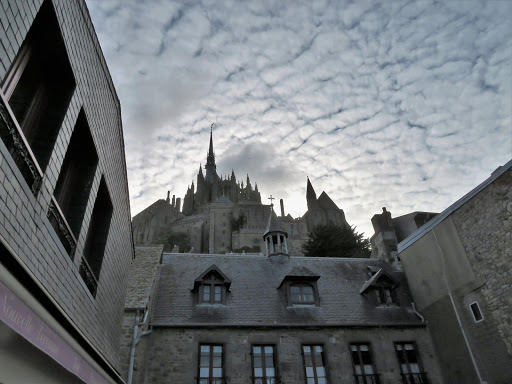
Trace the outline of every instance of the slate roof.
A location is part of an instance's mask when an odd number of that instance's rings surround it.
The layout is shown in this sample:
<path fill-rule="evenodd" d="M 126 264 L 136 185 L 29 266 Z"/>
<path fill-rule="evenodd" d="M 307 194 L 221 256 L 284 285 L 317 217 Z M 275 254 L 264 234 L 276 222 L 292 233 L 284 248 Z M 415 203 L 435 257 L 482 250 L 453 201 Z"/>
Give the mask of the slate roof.
<path fill-rule="evenodd" d="M 403 273 L 391 270 L 388 264 L 383 261 L 375 259 L 322 258 L 312 257 L 290 257 L 289 261 L 282 262 L 260 255 L 238 255 L 184 254 L 163 253 L 160 275 L 151 324 L 155 326 L 307 326 L 409 326 L 422 325 L 410 306 L 411 301 Z M 193 289 L 195 280 L 212 265 L 216 266 L 231 280 L 226 305 L 197 304 L 197 291 Z M 387 271 L 399 285 L 396 289 L 402 306 L 376 306 L 370 293 L 360 294 L 360 289 L 370 277 L 367 269 L 369 265 Z M 286 287 L 279 287 L 286 276 L 299 275 L 320 276 L 317 281 L 320 302 L 319 306 L 287 306 Z"/>
<path fill-rule="evenodd" d="M 135 247 L 135 259 L 131 262 L 130 271 L 128 282 L 127 293 L 125 300 L 125 308 L 130 309 L 145 309 L 148 302 L 160 262 L 161 256 L 163 252 L 163 244 L 156 246 L 141 246 Z"/>
<path fill-rule="evenodd" d="M 275 212 L 275 211 L 272 210 L 270 215 L 269 218 L 266 229 L 265 228 L 264 237 L 267 233 L 272 232 L 278 232 L 282 231 L 281 229 L 280 220 L 277 216 Z"/>

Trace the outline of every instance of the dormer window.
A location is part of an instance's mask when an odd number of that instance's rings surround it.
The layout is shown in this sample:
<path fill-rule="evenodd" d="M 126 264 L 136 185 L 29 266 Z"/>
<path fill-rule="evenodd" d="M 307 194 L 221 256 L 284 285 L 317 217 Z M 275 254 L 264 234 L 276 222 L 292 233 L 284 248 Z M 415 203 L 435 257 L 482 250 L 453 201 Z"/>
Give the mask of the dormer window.
<path fill-rule="evenodd" d="M 279 289 L 286 298 L 289 307 L 298 306 L 316 306 L 320 305 L 317 283 L 320 276 L 312 271 L 304 267 L 295 267 L 284 277 L 277 289 Z"/>
<path fill-rule="evenodd" d="M 370 299 L 373 295 L 375 304 L 379 306 L 388 306 L 394 304 L 399 305 L 395 297 L 394 289 L 397 287 L 397 283 L 393 277 L 382 269 L 378 269 L 372 266 L 368 267 L 370 278 L 365 282 L 360 290 L 361 295 L 366 292 Z"/>
<path fill-rule="evenodd" d="M 291 284 L 289 287 L 289 295 L 291 304 L 306 305 L 315 305 L 315 292 L 313 286 L 309 284 Z"/>
<path fill-rule="evenodd" d="M 201 303 L 212 304 L 221 304 L 225 302 L 224 297 L 225 299 L 225 289 L 224 282 L 218 279 L 212 271 L 203 282 L 200 289 L 201 293 Z"/>
<path fill-rule="evenodd" d="M 217 266 L 213 265 L 209 268 L 195 280 L 193 291 L 197 292 L 198 302 L 200 304 L 226 304 L 226 299 L 231 281 Z"/>
<path fill-rule="evenodd" d="M 377 303 L 378 305 L 382 304 L 389 305 L 393 304 L 393 300 L 392 296 L 391 289 L 387 287 L 375 287 L 374 291 L 376 295 Z"/>

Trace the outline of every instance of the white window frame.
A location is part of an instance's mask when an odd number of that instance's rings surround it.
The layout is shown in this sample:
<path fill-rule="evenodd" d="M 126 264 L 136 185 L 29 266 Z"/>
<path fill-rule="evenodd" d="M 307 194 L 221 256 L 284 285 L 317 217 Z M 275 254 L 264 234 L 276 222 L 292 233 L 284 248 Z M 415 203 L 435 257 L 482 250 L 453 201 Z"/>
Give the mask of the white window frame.
<path fill-rule="evenodd" d="M 469 304 L 469 309 L 472 315 L 475 322 L 476 323 L 482 322 L 485 318 L 483 313 L 477 301 L 475 301 Z M 481 319 L 479 320 L 476 319 L 475 314 L 472 307 L 475 303 L 477 308 L 481 316 Z"/>

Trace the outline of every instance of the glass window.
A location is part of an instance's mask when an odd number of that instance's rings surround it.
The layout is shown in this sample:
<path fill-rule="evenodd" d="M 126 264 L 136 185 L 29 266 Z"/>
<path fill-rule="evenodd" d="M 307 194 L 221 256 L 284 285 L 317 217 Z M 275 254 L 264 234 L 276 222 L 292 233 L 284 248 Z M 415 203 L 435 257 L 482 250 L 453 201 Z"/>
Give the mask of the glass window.
<path fill-rule="evenodd" d="M 210 273 L 202 282 L 200 294 L 199 298 L 200 298 L 199 302 L 206 304 L 222 304 L 225 302 L 226 288 L 223 281 L 214 273 Z"/>
<path fill-rule="evenodd" d="M 415 343 L 411 342 L 401 342 L 399 343 L 395 343 L 395 348 L 402 378 L 403 384 L 428 384 L 426 374 L 422 371 L 416 347 Z"/>
<path fill-rule="evenodd" d="M 198 384 L 223 384 L 224 380 L 223 369 L 223 358 L 222 354 L 223 350 L 223 345 L 200 345 L 199 368 L 199 375 Z"/>
<path fill-rule="evenodd" d="M 302 345 L 303 353 L 304 363 L 306 378 L 306 384 L 327 384 L 327 378 L 324 358 L 323 351 L 323 346 L 319 345 Z"/>
<path fill-rule="evenodd" d="M 390 288 L 378 287 L 376 287 L 375 291 L 378 305 L 384 304 L 389 305 L 393 304 L 393 300 L 391 290 Z"/>
<path fill-rule="evenodd" d="M 351 344 L 350 346 L 355 377 L 357 384 L 379 384 L 379 380 L 378 376 L 375 372 L 373 363 L 372 356 L 369 344 Z"/>
<path fill-rule="evenodd" d="M 292 304 L 315 304 L 315 292 L 312 285 L 306 284 L 294 284 L 290 286 L 290 299 Z"/>
<path fill-rule="evenodd" d="M 275 347 L 271 345 L 258 345 L 252 347 L 253 365 L 253 380 L 254 384 L 277 384 L 276 378 Z"/>

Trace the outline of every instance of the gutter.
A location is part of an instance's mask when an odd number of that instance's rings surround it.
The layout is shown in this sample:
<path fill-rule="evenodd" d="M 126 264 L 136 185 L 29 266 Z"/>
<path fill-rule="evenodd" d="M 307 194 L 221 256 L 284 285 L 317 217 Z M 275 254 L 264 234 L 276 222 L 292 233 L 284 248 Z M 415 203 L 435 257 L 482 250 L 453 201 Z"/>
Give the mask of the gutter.
<path fill-rule="evenodd" d="M 216 328 L 236 328 L 240 329 L 249 328 L 266 328 L 270 329 L 287 328 L 315 329 L 334 328 L 392 328 L 415 327 L 426 327 L 426 323 L 421 322 L 407 323 L 379 323 L 357 324 L 353 323 L 335 324 L 320 324 L 316 325 L 306 324 L 294 324 L 290 323 L 280 324 L 236 324 L 214 323 L 167 323 L 163 322 L 159 323 L 150 323 L 151 328 L 201 328 L 205 329 Z"/>

